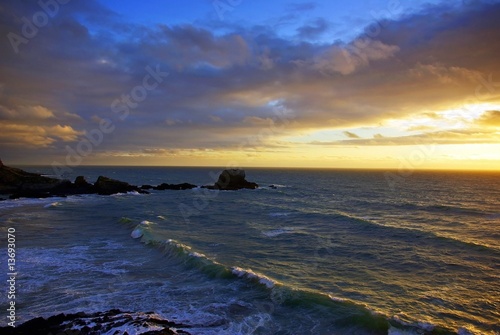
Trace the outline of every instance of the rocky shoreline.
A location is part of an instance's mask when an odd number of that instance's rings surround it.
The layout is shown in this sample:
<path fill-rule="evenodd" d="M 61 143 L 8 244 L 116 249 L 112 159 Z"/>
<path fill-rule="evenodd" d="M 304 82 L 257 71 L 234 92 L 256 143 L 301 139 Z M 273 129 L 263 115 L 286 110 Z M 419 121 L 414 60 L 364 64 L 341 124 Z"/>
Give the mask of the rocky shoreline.
<path fill-rule="evenodd" d="M 86 181 L 83 176 L 78 176 L 74 182 L 45 176 L 35 173 L 27 172 L 21 169 L 5 166 L 0 159 L 0 195 L 6 195 L 11 199 L 15 199 L 23 197 L 30 198 L 64 197 L 71 195 L 91 194 L 108 195 L 120 193 L 135 192 L 143 194 L 149 194 L 148 190 L 187 190 L 199 187 L 204 188 L 218 190 L 257 189 L 258 185 L 245 179 L 245 171 L 240 169 L 225 169 L 220 175 L 216 183 L 209 185 L 198 186 L 190 183 L 172 184 L 165 183 L 155 186 L 149 185 L 135 186 L 123 181 L 113 179 L 103 176 L 99 176 L 97 180 L 93 184 Z"/>
<path fill-rule="evenodd" d="M 0 333 L 6 335 L 71 335 L 96 335 L 105 333 L 119 335 L 132 334 L 155 335 L 190 335 L 190 333 L 184 330 L 192 327 L 188 325 L 174 322 L 165 319 L 153 312 L 126 312 L 116 309 L 108 311 L 89 314 L 82 312 L 74 314 L 61 314 L 50 317 L 46 319 L 41 317 L 35 318 L 15 327 L 0 327 Z"/>

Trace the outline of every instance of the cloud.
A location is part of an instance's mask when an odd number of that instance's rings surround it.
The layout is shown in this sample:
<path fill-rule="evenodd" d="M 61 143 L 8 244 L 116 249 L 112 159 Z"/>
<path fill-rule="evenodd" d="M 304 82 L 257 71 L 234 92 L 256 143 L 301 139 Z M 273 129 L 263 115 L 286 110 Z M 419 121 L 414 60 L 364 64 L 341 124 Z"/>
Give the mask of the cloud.
<path fill-rule="evenodd" d="M 15 155 L 23 145 L 33 155 L 65 155 L 64 146 L 96 127 L 101 119 L 110 119 L 117 128 L 94 152 L 140 152 L 144 149 L 191 150 L 237 148 L 270 127 L 270 121 L 291 133 L 305 133 L 323 129 L 350 130 L 357 127 L 378 125 L 389 119 L 403 119 L 417 115 L 429 115 L 448 108 L 459 108 L 465 103 L 500 102 L 498 59 L 500 52 L 500 3 L 468 2 L 467 6 L 436 6 L 392 20 L 386 20 L 377 34 L 366 31 L 348 43 L 324 39 L 329 25 L 326 16 L 310 22 L 295 31 L 302 39 L 277 35 L 272 26 L 227 25 L 223 30 L 212 31 L 197 22 L 146 26 L 127 22 L 95 1 L 71 2 L 27 43 L 19 46 L 21 53 L 15 54 L 7 38 L 0 39 L 0 75 L 3 93 L 0 97 L 0 145 L 3 155 Z M 131 109 L 126 119 L 121 120 L 111 107 L 115 100 L 131 95 L 136 87 L 142 86 L 149 66 L 170 74 Z M 39 9 L 36 3 L 17 1 L 3 2 L 0 12 L 0 35 L 5 36 L 12 31 L 20 32 L 20 17 L 31 15 Z M 362 139 L 349 137 L 343 144 L 370 145 L 377 143 L 409 143 L 414 139 L 431 142 L 438 134 L 420 124 L 416 137 Z M 498 141 L 497 136 L 490 132 L 442 133 L 442 143 L 457 141 Z M 490 111 L 478 120 L 474 127 L 490 127 L 498 124 L 497 111 Z M 288 7 L 297 15 L 300 11 L 316 9 L 314 1 Z M 273 133 L 263 141 L 270 147 L 277 144 L 282 133 Z M 287 116 L 275 123 L 277 110 L 287 110 Z M 482 85 L 480 98 L 475 95 L 478 85 Z"/>
<path fill-rule="evenodd" d="M 476 121 L 478 125 L 484 126 L 493 127 L 497 128 L 500 127 L 500 111 L 486 111 L 486 112 L 482 114 L 480 118 Z"/>
<path fill-rule="evenodd" d="M 482 77 L 481 72 L 467 69 L 465 68 L 453 66 L 451 67 L 447 67 L 440 64 L 425 64 L 418 63 L 414 68 L 410 69 L 410 74 L 420 79 L 426 76 L 437 79 L 440 83 L 447 84 L 458 84 L 464 79 L 474 83 L 480 81 Z"/>
<path fill-rule="evenodd" d="M 309 143 L 316 146 L 396 146 L 419 145 L 424 145 L 428 144 L 435 145 L 464 144 L 485 144 L 498 143 L 500 140 L 500 136 L 497 132 L 480 129 L 468 129 L 466 130 L 454 130 L 438 131 L 414 135 L 402 136 L 386 137 L 380 134 L 375 134 L 372 139 L 355 139 L 332 141 L 328 142 L 320 141 L 315 141 Z"/>
<path fill-rule="evenodd" d="M 297 29 L 297 36 L 301 39 L 311 39 L 311 40 L 319 37 L 324 33 L 326 32 L 329 27 L 329 26 L 328 22 L 324 19 L 322 18 L 318 18 L 309 24 L 302 26 Z"/>
<path fill-rule="evenodd" d="M 70 126 L 66 125 L 65 126 L 59 125 L 46 127 L 42 126 L 35 126 L 13 123 L 8 123 L 0 121 L 0 127 L 2 131 L 0 134 L 0 143 L 8 147 L 14 147 L 18 149 L 23 147 L 30 148 L 44 148 L 49 146 L 54 143 L 59 139 L 65 142 L 69 142 L 76 141 L 79 136 L 83 135 L 83 132 L 77 131 Z"/>
<path fill-rule="evenodd" d="M 374 61 L 387 59 L 393 57 L 395 53 L 399 51 L 399 47 L 394 45 L 387 45 L 379 41 L 365 38 L 361 38 L 356 40 L 348 45 L 344 46 L 335 44 L 328 48 L 314 59 L 312 67 L 317 70 L 323 73 L 330 74 L 339 73 L 345 75 L 350 74 L 361 68 L 366 67 Z"/>
<path fill-rule="evenodd" d="M 216 36 L 208 30 L 190 25 L 176 26 L 171 27 L 162 25 L 160 27 L 161 33 L 156 35 L 163 43 L 155 45 L 147 45 L 151 50 L 153 56 L 161 57 L 162 61 L 167 61 L 171 66 L 183 68 L 187 66 L 194 67 L 201 66 L 205 64 L 218 68 L 230 67 L 234 65 L 243 65 L 249 58 L 249 48 L 246 41 L 239 34 L 230 34 L 220 37 Z"/>
<path fill-rule="evenodd" d="M 361 137 L 359 136 L 354 133 L 348 131 L 344 131 L 343 134 L 347 136 L 349 138 L 354 139 L 358 139 Z"/>
<path fill-rule="evenodd" d="M 15 110 L 3 105 L 0 105 L 0 119 L 18 119 L 24 120 L 28 119 L 39 120 L 54 118 L 55 116 L 52 111 L 40 105 L 36 106 L 29 106 L 19 105 Z"/>

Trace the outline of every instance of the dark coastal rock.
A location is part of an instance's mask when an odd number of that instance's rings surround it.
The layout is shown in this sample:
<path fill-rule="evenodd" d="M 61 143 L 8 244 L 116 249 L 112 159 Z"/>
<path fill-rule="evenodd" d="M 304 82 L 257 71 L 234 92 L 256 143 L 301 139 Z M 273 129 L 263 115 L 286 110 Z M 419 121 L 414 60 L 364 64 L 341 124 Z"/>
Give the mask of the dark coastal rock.
<path fill-rule="evenodd" d="M 0 194 L 24 193 L 28 194 L 33 193 L 40 193 L 40 194 L 48 192 L 63 182 L 62 180 L 48 177 L 40 175 L 41 174 L 27 172 L 23 170 L 6 166 L 1 162 L 0 169 Z"/>
<path fill-rule="evenodd" d="M 39 174 L 27 172 L 20 169 L 8 167 L 0 160 L 0 194 L 8 194 L 10 199 L 16 199 L 21 197 L 34 198 L 45 198 L 55 196 L 64 197 L 70 195 L 92 194 L 109 195 L 120 193 L 135 192 L 144 194 L 148 194 L 147 190 L 151 189 L 158 190 L 189 190 L 199 186 L 190 183 L 174 184 L 163 183 L 157 186 L 143 185 L 140 187 L 132 185 L 126 182 L 113 179 L 100 175 L 94 184 L 87 182 L 83 176 L 78 176 L 74 182 L 43 176 Z M 240 169 L 229 169 L 223 171 L 214 185 L 204 186 L 204 188 L 222 190 L 254 189 L 258 187 L 257 183 L 249 182 L 245 179 L 245 171 Z"/>
<path fill-rule="evenodd" d="M 123 312 L 119 310 L 115 309 L 105 312 L 101 312 L 90 314 L 83 313 L 69 314 L 61 314 L 50 317 L 46 319 L 40 317 L 28 321 L 15 327 L 0 327 L 0 334 L 11 335 L 36 335 L 59 334 L 71 335 L 90 334 L 100 334 L 104 333 L 115 334 L 128 334 L 169 335 L 189 335 L 191 334 L 181 329 L 191 328 L 187 325 L 173 322 L 162 318 L 152 312 L 144 313 Z"/>
<path fill-rule="evenodd" d="M 84 176 L 77 176 L 74 182 L 74 185 L 77 187 L 88 187 L 92 186 L 92 184 L 88 183 L 85 178 Z"/>
<path fill-rule="evenodd" d="M 162 184 L 152 188 L 155 190 L 185 190 L 192 189 L 197 187 L 197 185 L 190 184 L 188 183 L 176 184 L 172 184 L 162 183 Z"/>
<path fill-rule="evenodd" d="M 83 176 L 78 176 L 73 184 L 69 181 L 62 182 L 61 184 L 57 186 L 52 190 L 51 189 L 51 194 L 59 196 L 73 195 L 88 194 L 93 194 L 97 193 L 96 187 L 92 184 L 87 182 Z"/>
<path fill-rule="evenodd" d="M 149 193 L 141 189 L 128 183 L 101 176 L 98 179 L 95 184 L 88 183 L 83 176 L 78 176 L 73 184 L 71 181 L 47 177 L 36 173 L 27 172 L 23 170 L 6 166 L 0 161 L 0 194 L 8 194 L 10 199 L 15 199 L 23 197 L 30 198 L 45 198 L 55 196 L 62 196 L 84 194 L 95 194 L 108 195 L 135 191 L 139 193 Z"/>
<path fill-rule="evenodd" d="M 244 170 L 240 169 L 225 169 L 220 175 L 217 182 L 212 186 L 204 186 L 204 188 L 212 189 L 225 190 L 253 189 L 259 188 L 258 187 L 257 183 L 249 182 L 245 179 L 246 175 Z"/>
<path fill-rule="evenodd" d="M 117 180 L 102 176 L 99 176 L 97 180 L 94 185 L 96 189 L 98 194 L 103 195 L 110 195 L 118 193 L 134 192 L 133 191 L 140 193 L 147 193 L 147 192 L 134 185 L 130 185 L 129 183 Z"/>

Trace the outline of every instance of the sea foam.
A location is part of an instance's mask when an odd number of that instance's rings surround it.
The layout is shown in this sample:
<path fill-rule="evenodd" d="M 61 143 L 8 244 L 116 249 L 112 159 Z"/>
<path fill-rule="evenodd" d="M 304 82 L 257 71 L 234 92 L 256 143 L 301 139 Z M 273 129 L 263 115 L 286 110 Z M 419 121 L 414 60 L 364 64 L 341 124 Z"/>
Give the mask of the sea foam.
<path fill-rule="evenodd" d="M 231 272 L 241 278 L 247 278 L 253 280 L 255 280 L 269 288 L 273 288 L 275 286 L 277 282 L 270 278 L 264 275 L 256 273 L 250 269 L 243 269 L 239 267 L 233 267 Z"/>

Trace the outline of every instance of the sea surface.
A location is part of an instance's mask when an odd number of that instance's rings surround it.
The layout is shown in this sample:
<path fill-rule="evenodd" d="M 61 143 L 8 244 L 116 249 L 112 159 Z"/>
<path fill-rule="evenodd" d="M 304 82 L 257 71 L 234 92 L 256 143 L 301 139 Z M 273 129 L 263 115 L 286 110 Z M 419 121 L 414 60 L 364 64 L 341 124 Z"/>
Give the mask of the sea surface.
<path fill-rule="evenodd" d="M 139 312 L 153 311 L 169 319 L 193 325 L 188 331 L 195 334 L 436 334 L 443 329 L 460 334 L 500 334 L 500 173 L 492 173 L 338 170 L 246 169 L 247 180 L 260 184 L 257 190 L 221 191 L 198 189 L 182 191 L 152 191 L 147 196 L 133 193 L 110 196 L 87 195 L 62 198 L 9 200 L 0 202 L 1 237 L 0 282 L 7 281 L 7 230 L 14 227 L 16 236 L 16 308 L 18 323 L 40 316 L 47 317 L 58 313 L 105 311 L 114 308 Z M 187 182 L 199 185 L 212 184 L 222 169 L 210 168 L 112 167 L 79 167 L 66 177 L 70 179 L 82 174 L 92 183 L 101 175 L 126 181 L 136 185 Z M 48 167 L 23 167 L 28 171 L 52 174 Z M 0 300 L 4 315 L 8 300 L 3 288 Z M 3 315 L 0 326 L 6 326 L 8 320 Z"/>

